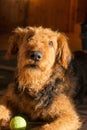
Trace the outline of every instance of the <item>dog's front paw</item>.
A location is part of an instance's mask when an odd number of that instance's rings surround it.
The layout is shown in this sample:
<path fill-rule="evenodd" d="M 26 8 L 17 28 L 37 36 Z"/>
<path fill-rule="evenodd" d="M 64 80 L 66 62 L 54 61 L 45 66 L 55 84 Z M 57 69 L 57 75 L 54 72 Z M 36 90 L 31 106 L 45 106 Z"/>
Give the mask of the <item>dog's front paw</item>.
<path fill-rule="evenodd" d="M 10 121 L 5 120 L 1 119 L 0 122 L 0 128 L 3 129 L 9 129 L 9 127 Z"/>
<path fill-rule="evenodd" d="M 5 107 L 6 106 L 0 105 L 0 127 L 6 127 L 7 128 L 9 124 L 10 118 L 11 120 L 11 115 L 12 115 L 10 110 Z"/>

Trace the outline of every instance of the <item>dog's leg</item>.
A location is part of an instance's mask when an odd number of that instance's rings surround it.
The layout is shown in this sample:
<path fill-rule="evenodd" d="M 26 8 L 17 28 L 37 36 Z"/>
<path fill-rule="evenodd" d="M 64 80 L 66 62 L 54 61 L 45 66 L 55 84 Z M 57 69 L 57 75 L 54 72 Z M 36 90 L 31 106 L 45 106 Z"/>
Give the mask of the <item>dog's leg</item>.
<path fill-rule="evenodd" d="M 81 123 L 78 115 L 77 112 L 76 112 L 74 107 L 69 98 L 63 95 L 62 95 L 56 99 L 57 100 L 53 102 L 56 104 L 57 104 L 57 108 L 55 108 L 59 111 L 59 115 L 58 118 L 53 121 L 52 122 L 42 126 L 40 128 L 36 128 L 33 130 L 77 130 L 81 127 Z M 52 106 L 54 107 L 54 103 Z M 53 112 L 56 113 L 56 111 Z"/>
<path fill-rule="evenodd" d="M 75 118 L 78 118 L 73 116 L 74 115 L 70 116 L 72 115 L 65 115 L 67 114 L 63 115 L 63 117 L 60 117 L 62 118 L 56 120 L 53 122 L 49 124 L 43 125 L 42 127 L 38 127 L 31 130 L 78 130 L 79 129 L 81 125 L 78 121 L 79 120 Z"/>
<path fill-rule="evenodd" d="M 0 101 L 0 127 L 7 127 L 5 128 L 9 127 L 9 123 L 11 116 L 12 118 L 12 113 L 8 106 L 7 105 L 6 99 L 3 97 Z"/>
<path fill-rule="evenodd" d="M 65 117 L 61 117 L 60 119 L 56 120 L 53 122 L 42 127 L 40 130 L 78 130 L 78 129 L 80 126 L 80 124 L 78 124 L 78 120 L 76 123 L 76 119 L 75 119 L 71 117 L 68 117 L 72 115 L 65 115 Z"/>
<path fill-rule="evenodd" d="M 63 116 L 59 118 L 61 119 L 58 119 L 53 122 L 49 124 L 43 125 L 42 127 L 38 127 L 31 130 L 78 130 L 79 129 L 81 125 L 78 120 L 78 119 L 79 118 L 74 115 L 64 114 L 66 115 L 61 115 Z"/>
<path fill-rule="evenodd" d="M 14 110 L 13 110 L 15 99 L 12 85 L 10 85 L 3 95 L 3 96 L 0 97 L 0 127 L 5 127 L 5 128 L 9 127 L 9 123 L 11 118 L 14 114 Z"/>

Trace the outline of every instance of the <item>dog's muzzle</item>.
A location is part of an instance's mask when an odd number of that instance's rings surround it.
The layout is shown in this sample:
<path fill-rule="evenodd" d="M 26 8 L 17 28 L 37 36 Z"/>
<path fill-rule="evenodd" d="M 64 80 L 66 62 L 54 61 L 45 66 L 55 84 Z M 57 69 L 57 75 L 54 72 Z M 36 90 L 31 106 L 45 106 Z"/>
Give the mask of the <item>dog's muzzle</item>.
<path fill-rule="evenodd" d="M 29 55 L 30 59 L 31 59 L 36 62 L 40 61 L 41 60 L 43 56 L 41 52 L 39 51 L 30 51 Z"/>

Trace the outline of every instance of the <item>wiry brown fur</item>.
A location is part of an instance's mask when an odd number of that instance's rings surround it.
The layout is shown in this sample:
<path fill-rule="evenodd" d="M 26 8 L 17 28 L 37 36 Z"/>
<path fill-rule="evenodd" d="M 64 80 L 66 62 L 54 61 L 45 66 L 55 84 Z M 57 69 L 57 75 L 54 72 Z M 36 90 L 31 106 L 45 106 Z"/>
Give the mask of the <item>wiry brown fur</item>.
<path fill-rule="evenodd" d="M 77 78 L 74 75 L 71 67 L 69 67 L 69 64 L 71 60 L 72 56 L 70 50 L 68 46 L 67 39 L 65 35 L 58 32 L 55 32 L 50 29 L 45 29 L 41 27 L 28 27 L 24 28 L 16 28 L 11 36 L 9 40 L 10 44 L 7 54 L 7 57 L 10 58 L 15 55 L 17 55 L 18 64 L 17 65 L 16 80 L 14 83 L 10 84 L 0 102 L 0 125 L 5 127 L 12 117 L 13 116 L 22 113 L 27 114 L 30 120 L 37 121 L 38 119 L 43 121 L 45 124 L 35 128 L 33 129 L 38 130 L 76 130 L 80 128 L 81 124 L 79 120 L 79 117 L 74 107 L 72 99 L 73 96 Z M 38 51 L 42 53 L 42 57 L 40 61 L 35 61 L 31 59 L 29 55 L 31 51 Z"/>

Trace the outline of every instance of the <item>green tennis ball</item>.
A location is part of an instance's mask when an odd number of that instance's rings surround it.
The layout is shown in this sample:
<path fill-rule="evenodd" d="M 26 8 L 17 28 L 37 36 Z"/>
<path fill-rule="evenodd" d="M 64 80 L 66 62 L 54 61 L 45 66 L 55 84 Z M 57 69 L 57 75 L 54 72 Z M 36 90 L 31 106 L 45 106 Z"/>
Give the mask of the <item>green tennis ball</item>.
<path fill-rule="evenodd" d="M 12 118 L 10 122 L 10 129 L 13 130 L 25 130 L 27 125 L 26 121 L 23 117 L 19 116 L 16 116 Z"/>

